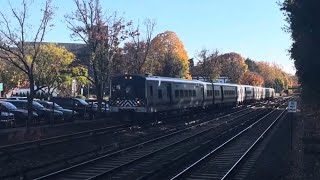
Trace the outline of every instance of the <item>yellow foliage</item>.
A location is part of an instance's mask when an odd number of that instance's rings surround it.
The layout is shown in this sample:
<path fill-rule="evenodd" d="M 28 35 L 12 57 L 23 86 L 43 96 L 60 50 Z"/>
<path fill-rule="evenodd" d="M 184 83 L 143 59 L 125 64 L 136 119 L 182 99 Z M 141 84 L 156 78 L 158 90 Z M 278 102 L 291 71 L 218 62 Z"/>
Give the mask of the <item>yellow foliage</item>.
<path fill-rule="evenodd" d="M 149 57 L 145 69 L 150 70 L 154 73 L 159 75 L 170 76 L 177 76 L 182 78 L 191 79 L 191 76 L 189 70 L 189 65 L 188 56 L 186 51 L 182 42 L 175 33 L 170 31 L 166 31 L 166 32 L 159 34 L 152 40 L 152 44 Z"/>

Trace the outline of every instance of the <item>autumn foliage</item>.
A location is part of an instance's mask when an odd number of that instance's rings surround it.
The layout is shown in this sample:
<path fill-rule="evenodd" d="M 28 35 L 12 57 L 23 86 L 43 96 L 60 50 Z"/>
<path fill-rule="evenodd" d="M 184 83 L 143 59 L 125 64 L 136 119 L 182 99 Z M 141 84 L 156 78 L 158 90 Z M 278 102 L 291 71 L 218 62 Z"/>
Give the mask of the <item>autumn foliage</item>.
<path fill-rule="evenodd" d="M 246 71 L 247 71 L 248 67 L 246 64 L 244 59 L 240 54 L 232 52 L 233 53 L 227 53 L 220 56 L 221 61 L 222 65 L 222 70 L 221 74 L 228 77 L 232 83 L 240 83 L 241 79 Z"/>
<path fill-rule="evenodd" d="M 151 46 L 150 55 L 145 67 L 145 71 L 149 71 L 150 73 L 159 75 L 191 79 L 189 68 L 189 61 L 187 53 L 182 42 L 178 37 L 177 34 L 171 31 L 167 31 L 159 34 L 151 41 Z"/>
<path fill-rule="evenodd" d="M 241 79 L 241 84 L 251 85 L 256 86 L 263 86 L 264 84 L 264 80 L 262 76 L 254 72 L 246 71 L 248 72 L 244 73 L 243 77 Z"/>

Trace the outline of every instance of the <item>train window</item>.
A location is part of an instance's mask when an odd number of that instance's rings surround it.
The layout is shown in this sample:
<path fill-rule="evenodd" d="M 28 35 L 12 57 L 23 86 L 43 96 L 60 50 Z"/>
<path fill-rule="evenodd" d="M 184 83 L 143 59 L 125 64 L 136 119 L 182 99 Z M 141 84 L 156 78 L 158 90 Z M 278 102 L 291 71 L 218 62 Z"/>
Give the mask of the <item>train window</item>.
<path fill-rule="evenodd" d="M 209 96 L 209 90 L 207 90 L 207 96 Z"/>
<path fill-rule="evenodd" d="M 175 90 L 175 98 L 179 98 L 179 90 Z"/>
<path fill-rule="evenodd" d="M 183 98 L 184 96 L 183 90 L 180 90 L 180 97 Z"/>
<path fill-rule="evenodd" d="M 193 97 L 196 97 L 196 90 L 193 90 Z"/>
<path fill-rule="evenodd" d="M 189 92 L 189 97 L 192 97 L 192 90 L 187 91 Z"/>
<path fill-rule="evenodd" d="M 188 90 L 184 90 L 184 93 L 185 97 L 188 97 Z"/>
<path fill-rule="evenodd" d="M 153 94 L 153 86 L 149 86 L 150 95 L 152 98 Z"/>
<path fill-rule="evenodd" d="M 161 99 L 162 99 L 162 90 L 160 88 L 158 91 L 158 98 Z"/>
<path fill-rule="evenodd" d="M 219 96 L 219 90 L 214 90 L 215 94 L 215 96 Z"/>
<path fill-rule="evenodd" d="M 170 99 L 171 99 L 171 90 L 170 86 L 167 86 L 167 98 Z"/>

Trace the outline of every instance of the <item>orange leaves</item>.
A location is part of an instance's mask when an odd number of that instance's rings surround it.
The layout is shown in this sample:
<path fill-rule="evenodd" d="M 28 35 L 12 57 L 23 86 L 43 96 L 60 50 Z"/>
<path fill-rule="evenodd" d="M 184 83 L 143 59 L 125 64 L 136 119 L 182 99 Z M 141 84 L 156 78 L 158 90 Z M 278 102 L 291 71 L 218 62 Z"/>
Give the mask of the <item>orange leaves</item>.
<path fill-rule="evenodd" d="M 241 84 L 249 85 L 258 86 L 262 86 L 264 84 L 264 80 L 262 76 L 254 72 L 247 71 L 243 76 L 241 80 Z"/>
<path fill-rule="evenodd" d="M 230 78 L 231 82 L 235 83 L 239 83 L 242 77 L 246 71 L 247 71 L 248 67 L 246 64 L 244 59 L 240 54 L 231 52 L 233 53 L 227 53 L 220 56 L 219 57 L 221 61 L 222 65 L 222 70 L 221 75 L 226 76 Z"/>
<path fill-rule="evenodd" d="M 183 44 L 181 40 L 178 38 L 177 34 L 171 31 L 167 31 L 157 35 L 152 41 L 150 57 L 148 64 L 148 69 L 150 69 L 151 73 L 159 75 L 168 76 L 172 76 L 184 78 L 191 79 L 189 69 L 189 65 L 188 56 Z"/>

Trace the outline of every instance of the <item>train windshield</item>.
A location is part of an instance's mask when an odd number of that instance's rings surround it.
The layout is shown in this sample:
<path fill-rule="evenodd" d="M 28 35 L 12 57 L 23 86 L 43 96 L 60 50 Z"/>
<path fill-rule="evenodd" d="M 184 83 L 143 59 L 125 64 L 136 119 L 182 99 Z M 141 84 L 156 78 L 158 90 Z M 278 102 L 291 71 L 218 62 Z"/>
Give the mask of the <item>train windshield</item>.
<path fill-rule="evenodd" d="M 112 83 L 112 90 L 111 99 L 116 100 L 131 100 L 140 99 L 140 100 L 145 98 L 145 79 L 141 77 L 135 76 L 119 76 L 121 77 L 117 77 L 113 78 Z"/>

